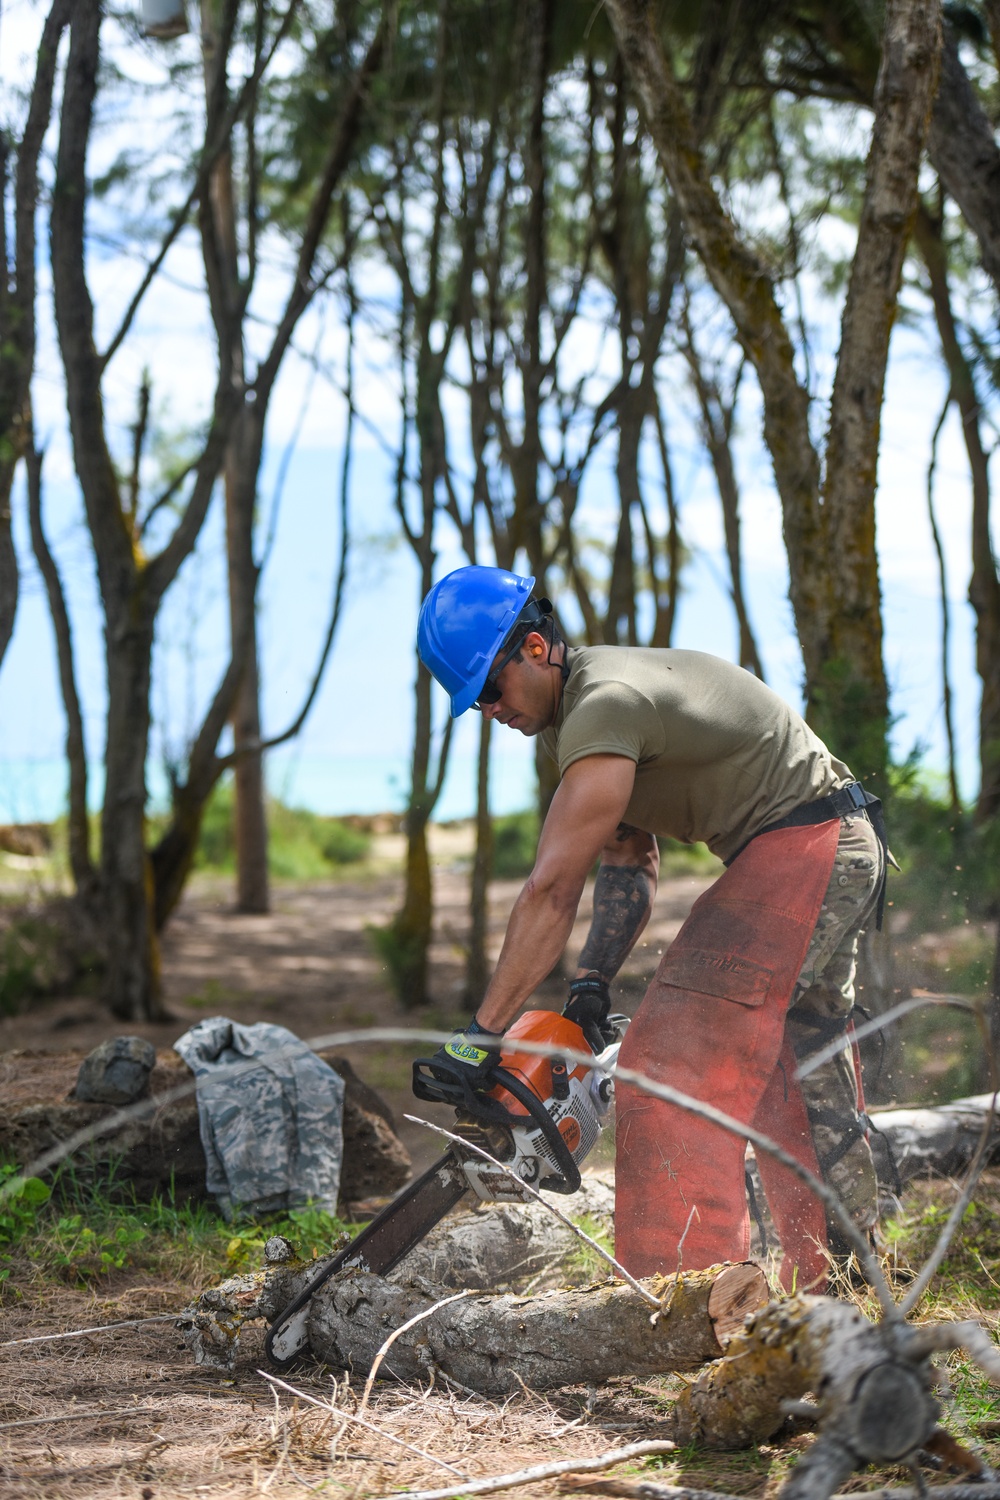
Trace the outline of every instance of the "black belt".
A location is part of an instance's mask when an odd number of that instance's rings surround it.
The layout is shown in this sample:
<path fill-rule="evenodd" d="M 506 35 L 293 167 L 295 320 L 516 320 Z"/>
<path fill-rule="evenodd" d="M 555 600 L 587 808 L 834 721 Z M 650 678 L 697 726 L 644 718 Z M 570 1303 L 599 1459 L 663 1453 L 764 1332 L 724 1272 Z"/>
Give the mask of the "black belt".
<path fill-rule="evenodd" d="M 876 911 L 876 926 L 881 930 L 884 906 L 887 865 L 887 838 L 881 801 L 855 781 L 823 797 L 799 806 L 782 818 L 763 827 L 741 846 L 732 857 L 724 862 L 728 868 L 754 839 L 775 831 L 791 827 L 815 825 L 858 812 L 863 813 L 871 823 L 882 849 L 883 867 Z"/>

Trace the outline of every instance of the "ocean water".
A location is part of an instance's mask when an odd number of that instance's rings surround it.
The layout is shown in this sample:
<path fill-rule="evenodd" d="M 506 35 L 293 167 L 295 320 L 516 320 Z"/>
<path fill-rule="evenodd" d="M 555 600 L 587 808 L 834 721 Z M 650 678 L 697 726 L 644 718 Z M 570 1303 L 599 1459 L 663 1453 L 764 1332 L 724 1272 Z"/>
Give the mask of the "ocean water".
<path fill-rule="evenodd" d="M 354 755 L 297 751 L 292 747 L 273 752 L 268 758 L 267 779 L 270 791 L 288 804 L 330 815 L 400 811 L 405 806 L 409 766 L 405 756 L 386 754 Z M 0 823 L 51 822 L 66 810 L 68 783 L 65 762 L 59 758 L 0 759 Z M 534 764 L 526 746 L 514 746 L 515 754 L 494 754 L 491 760 L 491 803 L 494 814 L 513 813 L 531 805 L 535 794 Z M 471 816 L 474 810 L 477 771 L 476 754 L 456 745 L 450 757 L 445 785 L 434 815 L 438 822 Z M 151 762 L 147 776 L 151 807 L 166 805 L 168 785 L 161 768 Z M 91 768 L 88 802 L 99 809 L 103 791 L 103 766 Z"/>

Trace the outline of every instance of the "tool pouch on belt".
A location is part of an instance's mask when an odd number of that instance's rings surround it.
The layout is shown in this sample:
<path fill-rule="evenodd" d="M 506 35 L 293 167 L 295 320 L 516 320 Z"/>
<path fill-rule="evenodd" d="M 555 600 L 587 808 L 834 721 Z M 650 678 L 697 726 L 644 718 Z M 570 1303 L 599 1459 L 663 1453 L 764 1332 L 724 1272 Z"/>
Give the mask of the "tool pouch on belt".
<path fill-rule="evenodd" d="M 785 1017 L 829 882 L 840 831 L 839 818 L 825 823 L 779 830 L 754 839 L 707 893 L 699 898 L 659 968 L 622 1044 L 620 1063 L 708 1103 L 774 1137 L 814 1172 L 818 1170 L 790 1052 L 787 1066 L 780 1070 Z M 620 1081 L 617 1086 L 616 1254 L 628 1270 L 639 1276 L 696 1268 L 747 1257 L 750 1230 L 744 1191 L 744 1139 Z M 799 1260 L 799 1286 L 825 1264 L 814 1243 L 826 1243 L 823 1206 L 788 1173 L 760 1162 L 765 1191 L 785 1250 Z"/>

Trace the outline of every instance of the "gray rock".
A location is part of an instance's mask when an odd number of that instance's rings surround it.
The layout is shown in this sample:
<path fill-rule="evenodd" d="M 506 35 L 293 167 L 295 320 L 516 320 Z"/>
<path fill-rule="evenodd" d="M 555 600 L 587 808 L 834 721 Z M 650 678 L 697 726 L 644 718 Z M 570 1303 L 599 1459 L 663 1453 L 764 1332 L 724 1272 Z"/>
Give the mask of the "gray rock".
<path fill-rule="evenodd" d="M 81 1065 L 73 1095 L 77 1100 L 126 1106 L 148 1094 L 150 1075 L 156 1061 L 155 1047 L 148 1041 L 136 1036 L 121 1036 L 104 1041 L 86 1057 Z"/>

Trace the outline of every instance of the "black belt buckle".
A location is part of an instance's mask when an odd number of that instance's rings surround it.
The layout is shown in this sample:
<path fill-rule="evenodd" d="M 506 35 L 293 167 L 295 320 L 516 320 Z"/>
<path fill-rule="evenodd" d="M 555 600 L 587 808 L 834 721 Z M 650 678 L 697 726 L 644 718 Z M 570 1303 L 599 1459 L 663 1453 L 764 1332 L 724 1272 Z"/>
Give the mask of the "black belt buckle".
<path fill-rule="evenodd" d="M 866 807 L 868 799 L 867 795 L 860 783 L 853 782 L 843 789 L 847 794 L 854 809 L 862 809 Z"/>

